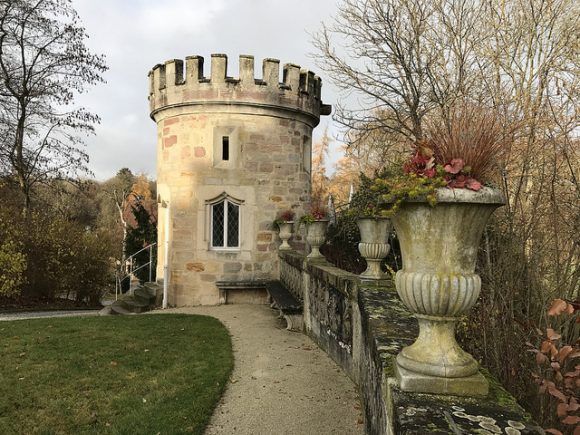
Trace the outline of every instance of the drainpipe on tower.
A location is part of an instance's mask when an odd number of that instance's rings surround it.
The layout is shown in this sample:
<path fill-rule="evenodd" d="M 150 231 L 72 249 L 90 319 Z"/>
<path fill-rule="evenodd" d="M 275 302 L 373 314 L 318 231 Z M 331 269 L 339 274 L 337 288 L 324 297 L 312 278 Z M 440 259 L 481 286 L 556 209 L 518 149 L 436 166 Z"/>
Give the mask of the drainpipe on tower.
<path fill-rule="evenodd" d="M 170 239 L 170 206 L 169 202 L 164 202 L 164 206 L 166 210 L 165 223 L 165 244 L 164 248 L 165 253 L 164 257 L 163 276 L 163 295 L 162 308 L 166 310 L 168 303 L 168 297 L 169 275 L 169 259 L 170 253 L 169 254 Z"/>

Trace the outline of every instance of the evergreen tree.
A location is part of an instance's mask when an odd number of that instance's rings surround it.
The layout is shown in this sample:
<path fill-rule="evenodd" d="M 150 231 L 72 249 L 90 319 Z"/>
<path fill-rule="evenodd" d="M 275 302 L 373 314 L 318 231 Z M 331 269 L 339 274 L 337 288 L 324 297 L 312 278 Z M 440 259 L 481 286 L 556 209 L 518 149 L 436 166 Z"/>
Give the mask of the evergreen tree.
<path fill-rule="evenodd" d="M 157 242 L 157 223 L 156 219 L 143 203 L 140 201 L 131 206 L 131 211 L 135 221 L 135 225 L 129 227 L 127 234 L 125 257 L 128 257 L 149 245 Z M 133 259 L 133 270 L 143 266 L 142 268 L 135 273 L 141 282 L 149 281 L 149 267 L 145 266 L 150 260 L 149 250 L 147 249 L 136 255 Z M 151 250 L 151 266 L 152 274 L 151 279 L 155 281 L 155 269 L 157 257 L 157 250 L 155 246 Z"/>

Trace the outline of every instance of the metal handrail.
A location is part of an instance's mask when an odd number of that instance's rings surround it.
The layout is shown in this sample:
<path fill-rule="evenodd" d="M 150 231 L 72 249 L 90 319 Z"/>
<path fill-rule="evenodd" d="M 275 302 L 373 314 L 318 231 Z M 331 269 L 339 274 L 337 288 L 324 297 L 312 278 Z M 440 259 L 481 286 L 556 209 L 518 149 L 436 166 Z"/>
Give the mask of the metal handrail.
<path fill-rule="evenodd" d="M 130 256 L 126 258 L 126 261 L 131 259 L 142 252 L 146 250 L 151 249 L 151 247 L 155 246 L 156 244 L 157 243 L 153 243 L 146 246 L 138 251 L 134 253 Z"/>
<path fill-rule="evenodd" d="M 136 252 L 131 255 L 125 259 L 125 263 L 122 267 L 122 269 L 126 269 L 127 263 L 129 266 L 128 271 L 124 271 L 124 275 L 120 276 L 119 271 L 117 271 L 116 276 L 115 301 L 118 299 L 118 295 L 121 289 L 121 285 L 124 280 L 128 278 L 136 272 L 148 266 L 149 268 L 149 282 L 152 281 L 153 249 L 158 243 L 153 243 L 148 245 Z M 134 269 L 133 266 L 133 260 L 135 256 L 147 250 L 149 251 L 149 261 L 146 263 Z"/>

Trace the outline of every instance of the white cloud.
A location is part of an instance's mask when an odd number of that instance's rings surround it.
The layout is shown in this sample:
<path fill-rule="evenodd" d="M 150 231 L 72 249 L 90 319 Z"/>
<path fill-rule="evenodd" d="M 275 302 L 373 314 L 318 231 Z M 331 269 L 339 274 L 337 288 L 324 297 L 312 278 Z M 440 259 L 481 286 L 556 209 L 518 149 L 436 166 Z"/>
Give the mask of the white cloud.
<path fill-rule="evenodd" d="M 143 9 L 139 11 L 137 20 L 140 34 L 148 39 L 155 39 L 159 38 L 168 39 L 189 37 L 197 35 L 203 32 L 207 32 L 211 30 L 210 25 L 217 14 L 225 9 L 227 1 L 223 0 L 194 1 L 188 0 L 174 0 L 172 1 L 149 1 L 145 2 Z M 235 2 L 230 0 L 230 5 Z"/>
<path fill-rule="evenodd" d="M 278 57 L 283 63 L 290 62 L 314 69 L 324 80 L 323 98 L 332 104 L 335 95 L 324 76 L 323 72 L 317 71 L 308 54 L 312 49 L 307 31 L 313 31 L 335 11 L 335 0 L 296 0 L 291 3 L 279 0 L 74 0 L 73 5 L 77 9 L 90 37 L 88 45 L 95 53 L 105 53 L 110 70 L 104 75 L 108 83 L 90 89 L 78 99 L 80 103 L 101 116 L 102 122 L 97 128 L 97 134 L 87 141 L 91 168 L 97 178 L 104 179 L 112 176 L 123 166 L 155 176 L 156 129 L 149 117 L 147 98 L 147 73 L 156 64 L 167 60 L 196 54 L 208 56 L 212 53 L 227 53 L 230 57 L 229 75 L 237 75 L 237 55 L 252 54 L 256 59 L 256 71 L 260 71 L 261 58 Z M 323 128 L 319 128 L 314 137 L 321 136 Z M 322 126 L 329 121 L 323 119 Z"/>

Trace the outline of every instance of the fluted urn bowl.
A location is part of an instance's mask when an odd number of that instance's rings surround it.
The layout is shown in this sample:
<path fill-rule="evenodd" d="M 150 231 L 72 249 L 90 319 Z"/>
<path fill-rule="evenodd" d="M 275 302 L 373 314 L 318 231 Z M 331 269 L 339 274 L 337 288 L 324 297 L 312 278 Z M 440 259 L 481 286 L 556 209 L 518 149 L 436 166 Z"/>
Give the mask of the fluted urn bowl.
<path fill-rule="evenodd" d="M 321 245 L 325 243 L 326 237 L 326 232 L 329 222 L 328 218 L 323 220 L 317 220 L 307 225 L 307 234 L 306 238 L 311 248 L 311 251 L 307 258 L 323 258 L 322 254 L 321 254 L 319 249 Z"/>
<path fill-rule="evenodd" d="M 358 249 L 361 255 L 367 261 L 367 269 L 361 274 L 361 278 L 374 280 L 384 278 L 385 276 L 381 269 L 380 264 L 389 252 L 390 248 L 388 241 L 389 234 L 392 228 L 392 224 L 389 218 L 381 217 L 363 217 L 356 220 L 362 241 L 358 244 Z"/>
<path fill-rule="evenodd" d="M 444 378 L 460 378 L 475 375 L 478 371 L 478 364 L 471 355 L 461 349 L 455 338 L 455 321 L 473 307 L 480 293 L 481 281 L 475 270 L 476 259 L 480 240 L 487 221 L 495 209 L 505 203 L 499 191 L 485 187 L 476 192 L 470 190 L 442 188 L 437 190 L 437 202 L 435 207 L 420 199 L 405 201 L 392 219 L 401 247 L 403 267 L 396 275 L 397 292 L 404 303 L 418 318 L 420 332 L 416 341 L 410 346 L 404 348 L 397 357 L 397 365 L 413 373 Z"/>
<path fill-rule="evenodd" d="M 284 221 L 279 224 L 279 236 L 282 242 L 278 249 L 281 250 L 290 250 L 292 249 L 288 242 L 292 235 L 292 231 L 294 223 L 294 221 Z"/>

